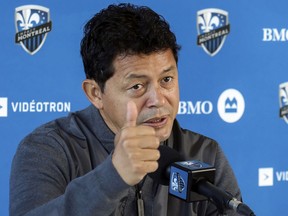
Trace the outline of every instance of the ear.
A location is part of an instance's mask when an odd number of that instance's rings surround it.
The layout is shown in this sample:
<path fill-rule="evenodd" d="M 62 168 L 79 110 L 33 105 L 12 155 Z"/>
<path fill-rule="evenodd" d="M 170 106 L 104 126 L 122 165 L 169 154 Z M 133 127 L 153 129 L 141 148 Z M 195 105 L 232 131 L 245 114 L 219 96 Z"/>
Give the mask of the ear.
<path fill-rule="evenodd" d="M 103 105 L 102 100 L 102 94 L 101 90 L 99 86 L 95 81 L 96 80 L 89 79 L 85 79 L 82 83 L 82 87 L 86 95 L 89 100 L 96 108 L 101 109 L 102 109 Z"/>

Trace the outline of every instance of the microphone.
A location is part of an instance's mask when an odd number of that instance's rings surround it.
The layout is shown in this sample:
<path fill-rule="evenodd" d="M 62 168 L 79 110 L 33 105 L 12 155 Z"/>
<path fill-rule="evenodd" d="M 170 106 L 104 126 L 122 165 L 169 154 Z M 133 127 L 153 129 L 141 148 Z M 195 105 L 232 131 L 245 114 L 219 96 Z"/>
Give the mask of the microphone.
<path fill-rule="evenodd" d="M 147 174 L 152 178 L 152 179 L 162 185 L 166 185 L 167 186 L 169 185 L 170 167 L 171 164 L 178 161 L 182 161 L 184 160 L 184 156 L 179 153 L 175 150 L 171 148 L 167 147 L 169 146 L 160 145 L 158 149 L 160 153 L 160 157 L 158 160 L 158 168 L 155 172 Z"/>
<path fill-rule="evenodd" d="M 160 153 L 160 157 L 158 161 L 159 166 L 157 170 L 153 173 L 148 174 L 153 180 L 163 185 L 169 185 L 169 194 L 170 194 L 187 202 L 203 201 L 209 199 L 215 204 L 219 212 L 220 213 L 224 213 L 226 209 L 231 209 L 242 215 L 251 216 L 255 216 L 252 210 L 246 205 L 238 200 L 228 193 L 213 185 L 216 171 L 215 167 L 205 163 L 196 160 L 186 161 L 183 155 L 180 154 L 175 150 L 166 146 L 161 145 L 159 148 Z"/>

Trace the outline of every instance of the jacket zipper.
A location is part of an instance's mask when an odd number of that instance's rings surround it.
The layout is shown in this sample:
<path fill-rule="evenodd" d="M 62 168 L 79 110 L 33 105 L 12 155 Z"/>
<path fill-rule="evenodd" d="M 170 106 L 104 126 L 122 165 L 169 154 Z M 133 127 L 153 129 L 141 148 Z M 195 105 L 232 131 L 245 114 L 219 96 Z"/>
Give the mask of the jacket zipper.
<path fill-rule="evenodd" d="M 142 191 L 139 186 L 140 185 L 136 185 L 136 190 L 137 206 L 138 216 L 145 216 L 144 207 L 144 201 L 142 195 Z"/>

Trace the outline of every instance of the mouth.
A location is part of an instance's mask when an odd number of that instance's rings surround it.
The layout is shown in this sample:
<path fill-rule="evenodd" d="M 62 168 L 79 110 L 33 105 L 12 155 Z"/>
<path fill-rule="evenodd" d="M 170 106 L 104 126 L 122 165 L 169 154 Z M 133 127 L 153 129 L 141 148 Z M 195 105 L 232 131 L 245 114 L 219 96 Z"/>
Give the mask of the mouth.
<path fill-rule="evenodd" d="M 166 116 L 162 116 L 164 117 L 156 117 L 148 120 L 144 122 L 144 125 L 153 127 L 154 128 L 160 128 L 166 125 L 167 121 L 168 121 L 168 117 Z"/>

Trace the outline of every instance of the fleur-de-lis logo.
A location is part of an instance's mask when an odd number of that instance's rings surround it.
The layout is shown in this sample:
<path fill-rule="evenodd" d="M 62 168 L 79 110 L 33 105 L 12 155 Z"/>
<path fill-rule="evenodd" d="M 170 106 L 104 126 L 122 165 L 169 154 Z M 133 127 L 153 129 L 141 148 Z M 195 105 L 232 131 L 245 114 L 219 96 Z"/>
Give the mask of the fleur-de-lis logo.
<path fill-rule="evenodd" d="M 21 11 L 16 12 L 16 22 L 19 23 L 19 27 L 23 28 L 21 29 L 24 30 L 28 30 L 28 29 L 33 27 L 40 23 L 40 17 L 38 13 L 32 13 L 30 8 L 26 8 L 28 9 L 24 9 L 20 12 Z"/>
<path fill-rule="evenodd" d="M 279 89 L 279 94 L 280 110 L 280 117 L 284 119 L 287 124 L 288 122 L 288 82 L 280 84 Z"/>
<path fill-rule="evenodd" d="M 219 9 L 209 8 L 210 9 L 205 9 L 197 12 L 197 25 L 198 35 L 197 44 L 202 46 L 205 52 L 212 56 L 216 55 L 219 52 L 223 45 L 226 37 L 227 35 L 230 31 L 230 26 L 228 22 L 228 13 L 225 11 Z"/>
<path fill-rule="evenodd" d="M 182 177 L 178 172 L 174 172 L 173 174 L 172 172 L 171 187 L 170 185 L 171 189 L 171 190 L 176 191 L 179 193 L 182 193 L 185 188 L 185 182 Z"/>
<path fill-rule="evenodd" d="M 211 30 L 215 29 L 219 26 L 220 22 L 220 20 L 217 16 L 213 16 L 212 18 L 212 14 L 211 12 L 207 12 L 198 17 L 198 24 L 202 32 L 206 33 L 211 31 Z"/>
<path fill-rule="evenodd" d="M 47 33 L 51 31 L 52 27 L 52 23 L 50 20 L 50 14 L 49 9 L 42 6 L 36 5 L 24 5 L 26 6 L 17 7 L 15 11 L 15 19 L 16 31 L 15 42 L 21 44 L 21 45 L 25 51 L 32 55 L 39 51 L 47 37 Z"/>
<path fill-rule="evenodd" d="M 288 87 L 288 82 L 287 85 L 287 90 L 284 85 L 281 89 L 280 87 L 280 102 L 284 105 L 288 105 L 288 91 L 287 93 Z"/>

